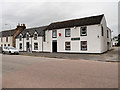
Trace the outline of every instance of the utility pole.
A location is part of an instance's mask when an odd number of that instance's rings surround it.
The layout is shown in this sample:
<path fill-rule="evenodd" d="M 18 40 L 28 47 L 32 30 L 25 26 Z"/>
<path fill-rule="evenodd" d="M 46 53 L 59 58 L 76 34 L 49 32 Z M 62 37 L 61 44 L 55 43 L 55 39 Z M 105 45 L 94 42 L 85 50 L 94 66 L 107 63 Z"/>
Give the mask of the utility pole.
<path fill-rule="evenodd" d="M 9 24 L 4 24 L 5 26 L 9 25 L 10 31 L 10 45 L 11 43 L 10 47 L 12 44 L 12 40 L 11 29 L 11 25 Z"/>

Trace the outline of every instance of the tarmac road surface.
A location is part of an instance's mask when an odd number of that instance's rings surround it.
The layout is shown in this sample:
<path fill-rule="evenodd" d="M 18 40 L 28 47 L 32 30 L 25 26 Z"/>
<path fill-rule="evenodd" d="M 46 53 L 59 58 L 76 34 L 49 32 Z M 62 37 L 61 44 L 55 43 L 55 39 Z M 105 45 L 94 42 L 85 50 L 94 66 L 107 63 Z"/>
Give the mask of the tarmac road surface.
<path fill-rule="evenodd" d="M 118 63 L 116 62 L 107 62 L 83 60 L 76 60 L 62 59 L 54 58 L 36 57 L 29 56 L 13 55 L 3 55 L 3 60 L 2 68 L 3 72 L 2 83 L 2 88 L 117 88 L 118 86 Z"/>

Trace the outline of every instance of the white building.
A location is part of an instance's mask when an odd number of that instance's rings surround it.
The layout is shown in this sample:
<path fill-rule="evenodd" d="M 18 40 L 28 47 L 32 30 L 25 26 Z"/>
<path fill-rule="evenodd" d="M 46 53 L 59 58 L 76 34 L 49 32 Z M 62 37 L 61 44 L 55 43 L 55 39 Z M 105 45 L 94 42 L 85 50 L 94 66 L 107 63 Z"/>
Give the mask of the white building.
<path fill-rule="evenodd" d="M 117 46 L 118 44 L 118 36 L 114 37 L 112 39 L 112 44 L 113 46 Z"/>
<path fill-rule="evenodd" d="M 107 26 L 106 21 L 104 15 L 97 15 L 99 16 L 94 16 L 83 18 L 70 20 L 59 22 L 52 23 L 48 26 L 46 28 L 42 29 L 43 34 L 44 35 L 39 35 L 41 36 L 40 38 L 38 34 L 38 38 L 36 41 L 33 39 L 34 34 L 41 30 L 41 29 L 38 29 L 37 32 L 34 31 L 36 30 L 29 30 L 34 32 L 31 35 L 30 32 L 26 32 L 25 30 L 20 34 L 17 36 L 16 40 L 16 44 L 17 48 L 21 50 L 22 51 L 27 51 L 28 46 L 30 45 L 32 47 L 30 47 L 32 51 L 52 52 L 72 53 L 102 53 L 107 51 L 111 49 L 111 31 Z M 32 36 L 29 40 L 26 40 L 27 35 L 27 33 L 29 37 Z M 23 39 L 22 37 L 23 40 L 21 41 L 19 40 L 22 35 Z M 36 51 L 35 49 L 35 45 L 36 46 L 38 47 Z M 24 31 L 26 33 L 24 37 Z M 20 47 L 22 46 L 23 48 Z"/>
<path fill-rule="evenodd" d="M 17 35 L 16 40 L 16 48 L 20 50 L 21 51 L 31 51 L 42 52 L 43 50 L 43 34 L 44 34 L 43 30 L 45 30 L 47 26 L 42 26 L 44 27 L 38 27 L 34 28 L 24 29 L 21 33 Z"/>

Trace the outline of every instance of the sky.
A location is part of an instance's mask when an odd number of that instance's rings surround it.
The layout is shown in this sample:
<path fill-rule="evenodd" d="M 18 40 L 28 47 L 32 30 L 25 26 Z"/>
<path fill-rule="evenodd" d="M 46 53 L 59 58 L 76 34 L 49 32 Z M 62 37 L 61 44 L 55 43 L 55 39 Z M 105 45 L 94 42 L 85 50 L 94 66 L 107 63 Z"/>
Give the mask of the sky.
<path fill-rule="evenodd" d="M 88 0 L 70 0 L 72 1 L 64 0 L 59 1 L 57 0 L 36 0 L 4 0 L 0 1 L 0 30 L 15 29 L 18 23 L 22 24 L 25 23 L 27 28 L 37 27 L 41 26 L 48 25 L 53 22 L 62 21 L 67 20 L 80 18 L 97 15 L 104 14 L 107 22 L 107 26 L 113 31 L 112 34 L 112 36 L 114 36 L 118 35 L 118 0 L 89 0 L 89 3 Z"/>

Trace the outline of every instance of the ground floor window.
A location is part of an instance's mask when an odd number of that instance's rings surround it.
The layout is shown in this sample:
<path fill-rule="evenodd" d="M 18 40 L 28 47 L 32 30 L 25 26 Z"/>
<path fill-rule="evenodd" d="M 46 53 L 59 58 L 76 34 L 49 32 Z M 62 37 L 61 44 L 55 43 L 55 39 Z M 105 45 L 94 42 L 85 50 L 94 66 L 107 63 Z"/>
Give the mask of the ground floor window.
<path fill-rule="evenodd" d="M 6 46 L 6 44 L 3 45 Z"/>
<path fill-rule="evenodd" d="M 22 49 L 22 43 L 20 43 L 19 48 L 20 49 Z"/>
<path fill-rule="evenodd" d="M 87 49 L 87 41 L 81 41 L 81 50 L 86 51 Z"/>
<path fill-rule="evenodd" d="M 65 50 L 70 50 L 71 48 L 70 42 L 65 42 Z"/>
<path fill-rule="evenodd" d="M 7 45 L 10 46 L 10 44 Z"/>
<path fill-rule="evenodd" d="M 38 50 L 38 43 L 34 43 L 34 50 Z"/>

